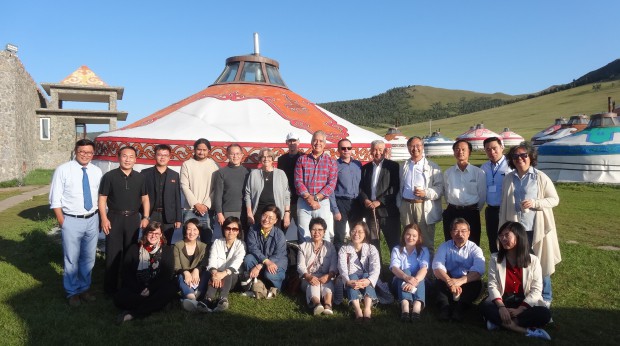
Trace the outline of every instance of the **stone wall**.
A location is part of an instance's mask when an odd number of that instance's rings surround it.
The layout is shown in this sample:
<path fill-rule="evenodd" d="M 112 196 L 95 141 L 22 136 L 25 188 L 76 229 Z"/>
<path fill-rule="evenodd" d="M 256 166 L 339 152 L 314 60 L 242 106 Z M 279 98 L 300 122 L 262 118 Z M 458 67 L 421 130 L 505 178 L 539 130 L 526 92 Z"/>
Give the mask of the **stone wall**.
<path fill-rule="evenodd" d="M 36 113 L 36 109 L 46 107 L 46 99 L 32 78 L 25 69 L 18 57 L 6 51 L 0 51 L 0 141 L 3 146 L 3 153 L 0 157 L 0 181 L 15 179 L 22 179 L 30 171 L 38 167 L 39 129 L 39 117 Z"/>

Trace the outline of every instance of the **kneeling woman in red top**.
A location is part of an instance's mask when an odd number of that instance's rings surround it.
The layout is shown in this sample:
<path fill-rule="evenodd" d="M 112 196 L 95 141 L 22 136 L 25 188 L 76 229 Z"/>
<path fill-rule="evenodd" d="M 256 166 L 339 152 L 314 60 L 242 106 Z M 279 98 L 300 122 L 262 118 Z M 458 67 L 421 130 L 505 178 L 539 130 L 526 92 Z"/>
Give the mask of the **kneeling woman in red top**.
<path fill-rule="evenodd" d="M 488 273 L 488 290 L 489 296 L 480 306 L 482 314 L 487 322 L 487 329 L 492 330 L 497 329 L 500 325 L 507 329 L 524 334 L 529 337 L 535 337 L 550 340 L 549 334 L 541 328 L 550 321 L 551 315 L 542 298 L 542 272 L 539 259 L 528 252 L 530 248 L 524 226 L 517 222 L 506 222 L 501 226 L 498 234 L 499 246 L 499 251 L 491 256 Z"/>

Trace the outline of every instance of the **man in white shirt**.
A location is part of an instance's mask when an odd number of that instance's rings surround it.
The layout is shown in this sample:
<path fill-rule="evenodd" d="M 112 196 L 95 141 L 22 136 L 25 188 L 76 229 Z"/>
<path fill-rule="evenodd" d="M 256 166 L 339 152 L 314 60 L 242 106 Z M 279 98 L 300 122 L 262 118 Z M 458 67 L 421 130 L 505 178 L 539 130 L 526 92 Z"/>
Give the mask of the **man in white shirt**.
<path fill-rule="evenodd" d="M 464 218 L 469 223 L 471 231 L 470 240 L 479 246 L 481 232 L 480 211 L 484 205 L 486 200 L 486 182 L 484 172 L 479 168 L 468 163 L 472 148 L 472 144 L 464 140 L 457 140 L 453 146 L 453 153 L 457 161 L 456 165 L 449 168 L 444 172 L 444 195 L 446 200 L 447 206 L 443 213 L 443 222 L 444 236 L 446 241 L 451 240 L 450 231 L 450 226 L 455 218 Z"/>
<path fill-rule="evenodd" d="M 207 139 L 201 138 L 194 143 L 194 157 L 184 162 L 181 167 L 180 174 L 181 189 L 185 197 L 185 201 L 183 213 L 183 223 L 192 218 L 196 218 L 201 222 L 198 226 L 200 230 L 200 240 L 208 245 L 212 243 L 212 234 L 210 210 L 212 205 L 213 184 L 212 183 L 214 173 L 220 168 L 210 156 L 211 144 Z"/>
<path fill-rule="evenodd" d="M 53 211 L 60 226 L 64 256 L 64 264 L 63 283 L 70 306 L 77 306 L 84 302 L 94 301 L 95 297 L 88 291 L 91 284 L 91 275 L 95 260 L 99 228 L 98 205 L 98 192 L 102 171 L 91 163 L 95 149 L 95 143 L 88 139 L 83 139 L 76 142 L 75 149 L 75 159 L 61 165 L 56 169 L 53 176 L 49 198 L 50 207 Z"/>
<path fill-rule="evenodd" d="M 415 136 L 410 138 L 407 142 L 407 146 L 412 158 L 406 160 L 400 168 L 400 198 L 396 199 L 399 205 L 401 226 L 403 228 L 411 223 L 415 223 L 420 227 L 424 244 L 433 255 L 434 251 L 435 223 L 442 220 L 442 216 L 441 197 L 443 193 L 443 177 L 439 166 L 425 157 L 423 141 L 420 137 Z"/>

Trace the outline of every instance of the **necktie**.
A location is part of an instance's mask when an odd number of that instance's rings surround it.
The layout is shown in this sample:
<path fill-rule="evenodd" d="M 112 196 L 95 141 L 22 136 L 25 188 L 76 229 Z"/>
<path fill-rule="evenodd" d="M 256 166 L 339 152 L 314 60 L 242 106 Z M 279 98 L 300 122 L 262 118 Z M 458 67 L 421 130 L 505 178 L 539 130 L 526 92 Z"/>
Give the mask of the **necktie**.
<path fill-rule="evenodd" d="M 89 211 L 93 208 L 91 192 L 89 182 L 87 171 L 87 167 L 82 167 L 83 172 L 82 187 L 83 189 L 84 207 L 87 210 L 85 211 Z"/>

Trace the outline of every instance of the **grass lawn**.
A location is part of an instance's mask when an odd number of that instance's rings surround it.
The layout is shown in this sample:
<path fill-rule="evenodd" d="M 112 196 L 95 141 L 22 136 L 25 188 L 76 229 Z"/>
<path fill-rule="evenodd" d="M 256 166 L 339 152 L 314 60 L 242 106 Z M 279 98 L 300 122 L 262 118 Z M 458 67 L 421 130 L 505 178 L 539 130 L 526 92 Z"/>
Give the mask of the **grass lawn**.
<path fill-rule="evenodd" d="M 15 187 L 23 185 L 46 185 L 50 183 L 53 175 L 54 169 L 35 169 L 27 174 L 23 182 L 20 183 L 17 179 L 13 179 L 8 181 L 4 181 L 0 182 L 0 188 Z"/>
<path fill-rule="evenodd" d="M 466 323 L 439 323 L 432 297 L 427 297 L 428 306 L 418 324 L 403 324 L 398 321 L 399 311 L 397 305 L 379 306 L 373 313 L 373 324 L 361 326 L 354 325 L 346 306 L 337 306 L 333 316 L 316 318 L 309 315 L 301 296 L 282 295 L 271 301 L 249 299 L 236 293 L 231 295 L 231 309 L 225 313 L 203 315 L 186 313 L 176 304 L 168 311 L 154 314 L 147 318 L 130 322 L 120 327 L 113 324 L 119 310 L 102 294 L 103 262 L 98 258 L 94 273 L 93 288 L 98 298 L 96 302 L 73 309 L 67 305 L 62 286 L 62 249 L 57 240 L 46 234 L 56 224 L 47 206 L 47 196 L 38 196 L 32 200 L 0 213 L 0 303 L 0 338 L 2 345 L 103 345 L 152 343 L 178 345 L 222 342 L 228 344 L 339 344 L 356 341 L 361 344 L 503 344 L 546 344 L 541 341 L 504 331 L 487 332 L 475 308 L 468 313 Z M 620 277 L 620 252 L 597 249 L 601 245 L 620 246 L 619 187 L 559 184 L 557 188 L 561 201 L 555 212 L 563 259 L 553 276 L 554 298 L 552 309 L 555 324 L 546 328 L 556 344 L 620 344 L 620 336 L 616 324 L 620 319 L 620 297 L 618 281 Z M 440 243 L 441 223 L 437 227 L 436 244 Z M 482 247 L 488 256 L 488 247 L 484 239 Z"/>

